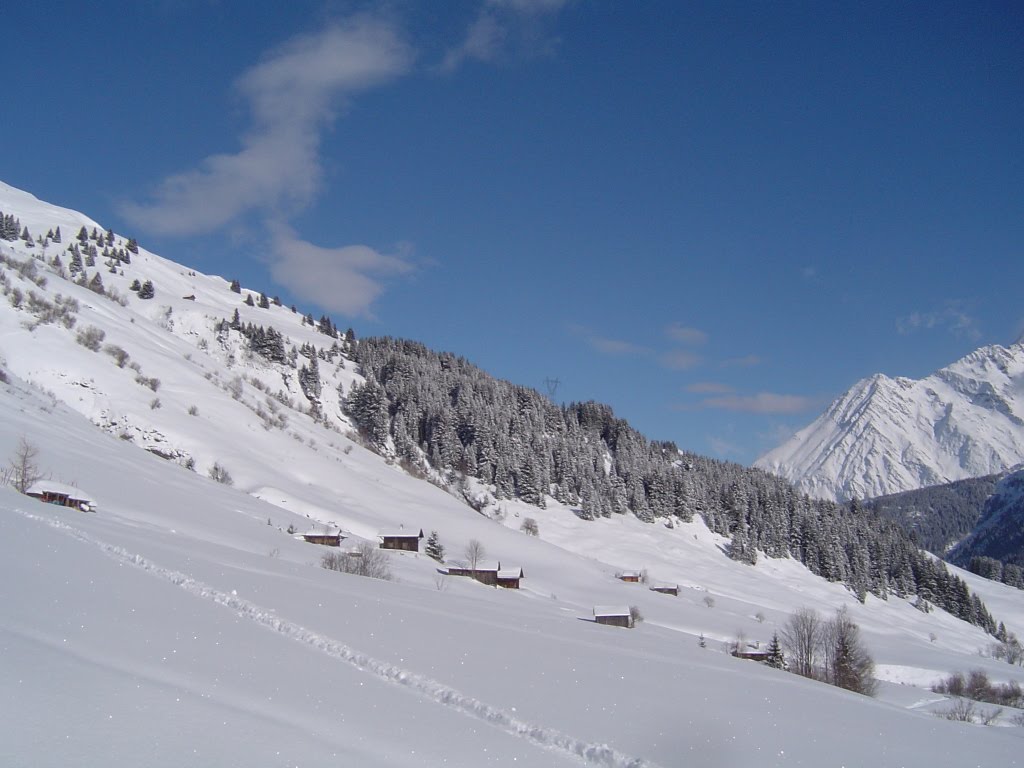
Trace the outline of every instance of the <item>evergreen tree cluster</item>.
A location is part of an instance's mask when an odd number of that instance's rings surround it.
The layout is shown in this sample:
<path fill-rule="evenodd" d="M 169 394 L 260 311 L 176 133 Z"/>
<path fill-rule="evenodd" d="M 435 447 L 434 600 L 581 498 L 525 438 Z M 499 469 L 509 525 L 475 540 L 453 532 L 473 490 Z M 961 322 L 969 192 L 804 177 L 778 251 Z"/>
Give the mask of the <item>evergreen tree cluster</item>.
<path fill-rule="evenodd" d="M 988 579 L 1006 584 L 1024 590 L 1024 569 L 1013 563 L 1004 563 L 997 559 L 984 556 L 973 556 L 966 567 L 970 572 Z"/>
<path fill-rule="evenodd" d="M 21 238 L 23 230 L 19 219 L 13 215 L 4 213 L 0 210 L 0 239 L 8 241 L 15 241 Z"/>
<path fill-rule="evenodd" d="M 585 519 L 629 513 L 646 522 L 685 520 L 699 514 L 711 530 L 731 538 L 730 557 L 753 564 L 759 551 L 773 557 L 792 556 L 817 575 L 846 585 L 863 601 L 869 592 L 879 597 L 916 595 L 994 633 L 996 625 L 986 608 L 962 581 L 920 550 L 898 525 L 853 503 L 846 507 L 800 495 L 787 481 L 761 471 L 680 451 L 674 443 L 648 440 L 604 405 L 592 402 L 556 405 L 534 390 L 494 379 L 459 356 L 431 351 L 420 343 L 386 337 L 363 339 L 354 350 L 366 383 L 352 388 L 341 404 L 360 432 L 376 446 L 414 464 L 425 461 L 441 472 L 462 473 L 494 486 L 497 498 L 514 498 L 542 507 L 548 495 L 572 507 Z"/>

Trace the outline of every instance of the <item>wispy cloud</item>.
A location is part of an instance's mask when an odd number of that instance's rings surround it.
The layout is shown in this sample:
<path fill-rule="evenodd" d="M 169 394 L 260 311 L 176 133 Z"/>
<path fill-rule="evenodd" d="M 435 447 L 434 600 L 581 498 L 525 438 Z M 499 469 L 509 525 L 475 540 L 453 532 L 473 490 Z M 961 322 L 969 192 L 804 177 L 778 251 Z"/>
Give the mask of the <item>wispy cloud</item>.
<path fill-rule="evenodd" d="M 719 363 L 720 367 L 726 368 L 739 367 L 753 367 L 761 364 L 763 361 L 760 356 L 754 354 L 724 359 Z"/>
<path fill-rule="evenodd" d="M 363 315 L 382 289 L 379 276 L 404 271 L 408 264 L 362 246 L 327 249 L 302 241 L 283 223 L 307 206 L 315 196 L 323 174 L 320 153 L 322 135 L 354 94 L 392 80 L 408 70 L 414 56 L 392 24 L 367 16 L 359 16 L 342 23 L 334 23 L 317 32 L 292 38 L 243 74 L 234 85 L 251 111 L 251 126 L 240 139 L 241 148 L 234 154 L 215 154 L 204 159 L 193 169 L 172 175 L 158 184 L 149 201 L 122 204 L 121 213 L 141 230 L 159 234 L 183 236 L 206 234 L 232 227 L 246 214 L 258 210 L 265 220 L 275 222 L 270 233 L 272 255 L 280 260 L 272 265 L 272 276 L 304 299 L 338 311 Z M 304 275 L 295 267 L 304 264 Z"/>
<path fill-rule="evenodd" d="M 411 52 L 389 24 L 362 16 L 347 23 L 332 25 L 317 33 L 295 37 L 241 76 L 235 88 L 248 101 L 252 115 L 252 127 L 241 139 L 242 148 L 234 154 L 218 154 L 205 158 L 197 168 L 170 176 L 157 185 L 150 202 L 124 204 L 121 209 L 127 220 L 149 232 L 173 235 L 192 235 L 216 231 L 252 209 L 268 209 L 278 213 L 308 204 L 317 188 L 322 174 L 319 150 L 323 131 L 352 94 L 388 81 L 404 72 L 411 62 Z"/>
<path fill-rule="evenodd" d="M 685 391 L 696 394 L 720 394 L 731 393 L 735 391 L 733 387 L 724 383 L 712 382 L 696 382 L 686 386 Z"/>
<path fill-rule="evenodd" d="M 707 333 L 698 329 L 684 326 L 677 322 L 668 326 L 665 330 L 666 336 L 673 341 L 683 344 L 692 345 L 698 345 L 703 344 L 707 341 L 708 337 Z"/>
<path fill-rule="evenodd" d="M 582 338 L 588 346 L 603 354 L 614 356 L 633 356 L 648 357 L 653 354 L 653 349 L 629 341 L 606 336 L 595 331 L 590 327 L 578 324 L 568 324 L 567 329 L 572 336 Z"/>
<path fill-rule="evenodd" d="M 534 55 L 550 50 L 553 45 L 552 39 L 543 32 L 542 21 L 568 4 L 573 0 L 485 0 L 475 18 L 470 24 L 462 42 L 447 51 L 439 67 L 441 72 L 452 72 L 468 60 L 491 61 L 505 55 Z"/>
<path fill-rule="evenodd" d="M 762 392 L 752 395 L 729 394 L 716 397 L 705 398 L 699 406 L 703 408 L 763 414 L 791 414 L 803 412 L 816 407 L 818 400 L 809 397 Z"/>
<path fill-rule="evenodd" d="M 979 340 L 982 335 L 978 327 L 977 320 L 966 311 L 961 301 L 948 301 L 945 306 L 938 310 L 925 312 L 913 312 L 896 320 L 896 326 L 899 333 L 905 335 L 924 330 L 942 329 L 959 338 L 966 338 L 972 340 Z"/>
<path fill-rule="evenodd" d="M 738 445 L 723 438 L 715 437 L 708 437 L 708 443 L 712 452 L 716 455 L 723 458 L 731 456 L 738 456 L 742 453 L 742 449 Z"/>
<path fill-rule="evenodd" d="M 349 315 L 371 316 L 370 305 L 385 290 L 380 278 L 405 274 L 413 269 L 412 263 L 400 256 L 382 254 L 366 245 L 354 245 L 332 248 L 320 247 L 301 239 L 286 225 L 275 225 L 271 240 L 275 260 L 270 269 L 275 282 L 329 310 Z"/>
<path fill-rule="evenodd" d="M 702 361 L 701 357 L 687 350 L 677 349 L 667 351 L 659 356 L 659 361 L 663 367 L 673 370 L 688 370 L 698 366 Z"/>

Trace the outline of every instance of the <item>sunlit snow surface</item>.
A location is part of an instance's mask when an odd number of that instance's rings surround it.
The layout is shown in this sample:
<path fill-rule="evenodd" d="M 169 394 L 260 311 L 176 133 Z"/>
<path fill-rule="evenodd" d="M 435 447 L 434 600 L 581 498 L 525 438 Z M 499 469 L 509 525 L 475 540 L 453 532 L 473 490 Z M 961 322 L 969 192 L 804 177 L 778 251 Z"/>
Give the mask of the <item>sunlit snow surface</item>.
<path fill-rule="evenodd" d="M 970 726 L 940 720 L 930 713 L 949 705 L 927 688 L 940 675 L 981 666 L 996 680 L 1023 679 L 1020 669 L 977 655 L 992 639 L 939 611 L 923 614 L 897 598 L 860 605 L 844 588 L 819 580 L 793 561 L 760 559 L 754 568 L 727 560 L 720 540 L 698 521 L 669 529 L 623 517 L 587 523 L 552 501 L 546 510 L 503 501 L 504 521 L 496 521 L 350 441 L 334 395 L 324 409 L 341 431 L 332 431 L 291 410 L 286 428 L 265 429 L 255 411 L 266 395 L 247 383 L 237 401 L 220 385 L 243 373 L 275 390 L 285 384 L 261 362 L 216 345 L 211 325 L 234 311 L 321 347 L 326 341 L 285 308 L 245 308 L 223 279 L 204 276 L 143 251 L 123 275 L 102 275 L 124 295 L 133 276 L 155 281 L 157 298 L 121 307 L 52 275 L 40 293 L 74 295 L 81 303 L 77 326 L 96 325 L 162 384 L 155 394 L 105 354 L 75 344 L 73 331 L 50 325 L 26 330 L 26 314 L 0 303 L 0 357 L 11 382 L 0 386 L 0 459 L 7 461 L 23 436 L 39 447 L 39 464 L 58 482 L 77 485 L 101 503 L 92 515 L 54 507 L 0 488 L 0 762 L 4 766 L 769 766 L 1009 766 L 1021 764 L 1024 728 Z M 861 627 L 884 683 L 875 701 L 727 656 L 722 647 L 739 632 L 763 645 L 802 604 L 827 612 L 845 604 Z M 392 553 L 393 582 L 362 579 L 319 568 L 322 549 L 286 533 L 290 524 L 302 533 L 319 524 L 340 527 L 354 542 L 398 526 L 438 531 L 450 557 L 459 558 L 470 538 L 484 542 L 488 557 L 525 569 L 522 590 L 499 590 L 437 573 L 437 564 L 420 554 Z M 67 245 L 83 220 L 0 186 L 0 210 L 17 213 L 34 234 L 59 223 Z M 965 575 L 1007 627 L 1024 636 L 1024 593 Z M 637 605 L 646 620 L 631 631 L 592 622 L 594 605 Z M 679 598 L 615 579 L 622 569 L 645 569 L 653 581 L 681 585 Z M 359 379 L 350 361 L 345 369 L 322 369 L 325 394 Z M 196 473 L 144 450 L 178 451 L 195 459 Z M 215 460 L 229 470 L 236 484 L 228 488 L 204 477 Z M 526 516 L 538 520 L 539 538 L 518 531 Z"/>

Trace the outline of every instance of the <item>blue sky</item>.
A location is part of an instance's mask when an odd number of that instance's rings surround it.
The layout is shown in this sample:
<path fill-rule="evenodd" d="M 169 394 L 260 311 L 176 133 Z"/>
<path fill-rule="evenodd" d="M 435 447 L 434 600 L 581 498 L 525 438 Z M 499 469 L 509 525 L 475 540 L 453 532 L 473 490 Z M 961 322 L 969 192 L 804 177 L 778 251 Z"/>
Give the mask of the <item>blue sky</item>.
<path fill-rule="evenodd" d="M 920 377 L 985 343 L 1010 343 L 1024 332 L 1024 7 L 1017 3 L 715 3 L 528 0 L 242 3 L 189 0 L 84 4 L 39 1 L 5 8 L 0 64 L 6 76 L 0 178 L 44 199 L 83 211 L 153 250 L 204 272 L 224 275 L 366 335 L 395 334 L 460 354 L 497 376 L 540 389 L 558 378 L 557 400 L 604 401 L 652 438 L 674 440 L 682 447 L 747 463 L 806 423 L 857 379 L 875 372 Z"/>

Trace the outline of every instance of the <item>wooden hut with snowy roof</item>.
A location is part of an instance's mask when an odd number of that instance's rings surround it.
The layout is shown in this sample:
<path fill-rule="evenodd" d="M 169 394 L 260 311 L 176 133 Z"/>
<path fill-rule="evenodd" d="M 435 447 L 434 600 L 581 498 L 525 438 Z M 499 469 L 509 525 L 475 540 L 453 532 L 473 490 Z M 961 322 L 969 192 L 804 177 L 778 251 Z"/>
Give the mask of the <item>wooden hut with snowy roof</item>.
<path fill-rule="evenodd" d="M 386 549 L 419 552 L 419 542 L 424 536 L 422 529 L 416 530 L 406 530 L 402 527 L 397 530 L 382 531 L 378 535 L 379 545 L 381 549 Z"/>
<path fill-rule="evenodd" d="M 525 577 L 523 569 L 520 567 L 518 568 L 506 568 L 500 569 L 497 573 L 497 586 L 510 589 L 520 589 L 520 580 Z"/>
<path fill-rule="evenodd" d="M 474 569 L 467 564 L 461 562 L 447 566 L 447 573 L 451 576 L 467 577 L 489 586 L 498 586 L 499 574 L 502 570 L 500 561 L 480 561 Z"/>
<path fill-rule="evenodd" d="M 35 482 L 25 493 L 44 502 L 72 508 L 85 512 L 95 512 L 97 504 L 93 498 L 76 487 L 48 480 Z"/>
<path fill-rule="evenodd" d="M 326 529 L 328 530 L 314 530 L 301 534 L 304 541 L 308 543 L 326 546 L 340 547 L 341 543 L 346 537 L 340 530 Z"/>
<path fill-rule="evenodd" d="M 595 606 L 593 611 L 595 623 L 622 627 L 627 628 L 633 628 L 634 624 L 631 609 L 627 606 Z"/>
<path fill-rule="evenodd" d="M 664 594 L 668 594 L 674 596 L 678 596 L 679 592 L 679 588 L 678 585 L 672 584 L 655 584 L 650 587 L 651 592 L 653 591 Z"/>
<path fill-rule="evenodd" d="M 625 570 L 616 574 L 617 578 L 625 582 L 632 583 L 637 583 L 641 581 L 641 577 L 642 575 L 640 571 L 632 570 Z"/>

